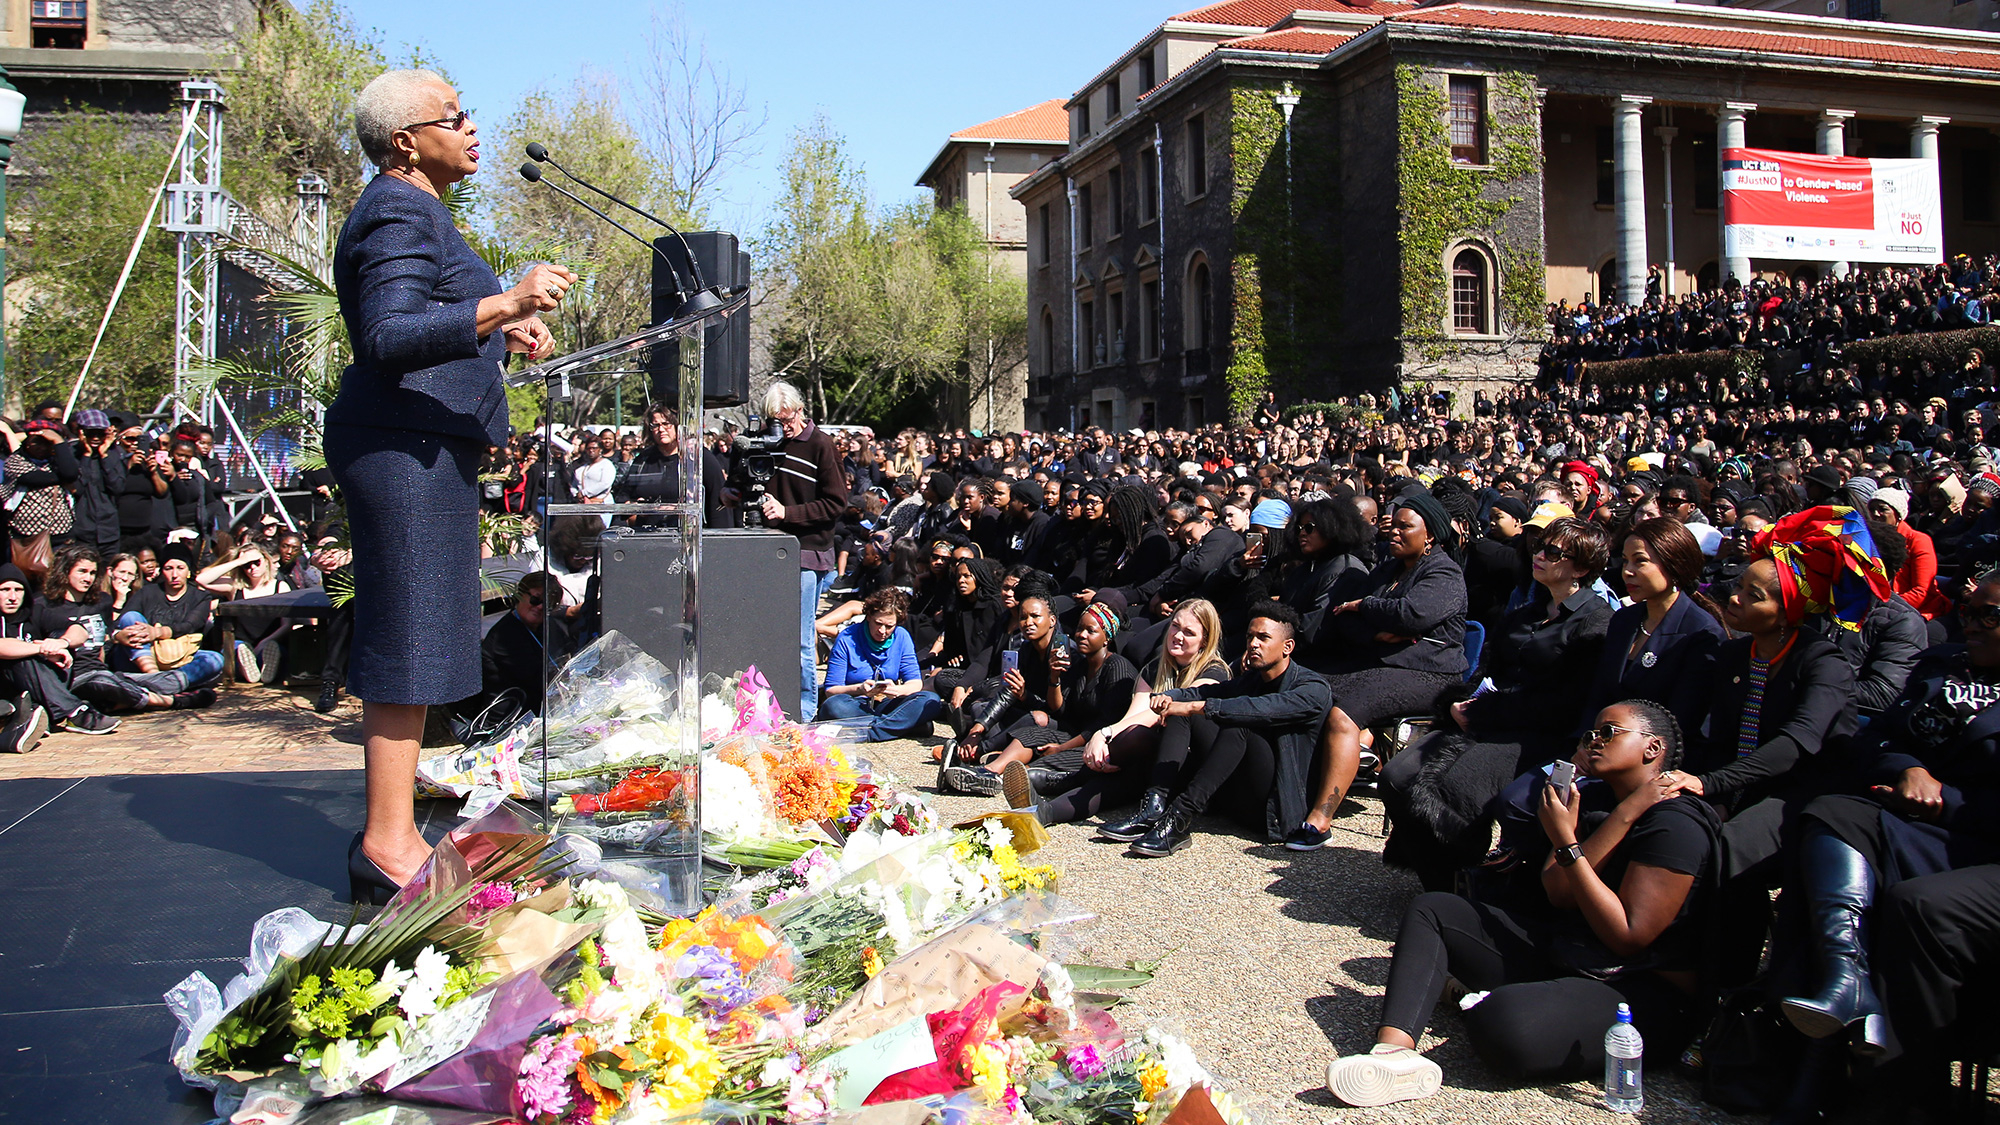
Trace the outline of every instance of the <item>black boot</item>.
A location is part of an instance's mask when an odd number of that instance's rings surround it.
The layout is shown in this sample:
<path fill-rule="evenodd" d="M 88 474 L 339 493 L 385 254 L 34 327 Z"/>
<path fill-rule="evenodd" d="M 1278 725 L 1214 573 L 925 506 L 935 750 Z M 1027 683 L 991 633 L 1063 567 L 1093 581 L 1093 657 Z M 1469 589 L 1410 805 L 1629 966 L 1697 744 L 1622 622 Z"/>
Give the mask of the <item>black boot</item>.
<path fill-rule="evenodd" d="M 1142 856 L 1158 858 L 1167 857 L 1189 846 L 1192 841 L 1191 827 L 1197 813 L 1183 798 L 1174 802 L 1146 835 L 1132 845 L 1132 852 Z"/>
<path fill-rule="evenodd" d="M 1862 920 L 1874 897 L 1874 878 L 1864 858 L 1854 848 L 1832 835 L 1816 831 L 1805 838 L 1801 859 L 1808 922 L 1823 963 L 1824 981 L 1817 995 L 1785 998 L 1781 1002 L 1785 1015 L 1804 1035 L 1823 1040 L 1859 1024 L 1858 1052 L 1878 1053 L 1886 1047 L 1887 1035 L 1883 1010 L 1870 983 Z"/>
<path fill-rule="evenodd" d="M 1145 837 L 1166 813 L 1168 796 L 1166 790 L 1159 788 L 1148 788 L 1142 797 L 1141 804 L 1134 814 L 1123 820 L 1102 826 L 1097 834 L 1101 838 L 1121 842 L 1135 841 Z"/>

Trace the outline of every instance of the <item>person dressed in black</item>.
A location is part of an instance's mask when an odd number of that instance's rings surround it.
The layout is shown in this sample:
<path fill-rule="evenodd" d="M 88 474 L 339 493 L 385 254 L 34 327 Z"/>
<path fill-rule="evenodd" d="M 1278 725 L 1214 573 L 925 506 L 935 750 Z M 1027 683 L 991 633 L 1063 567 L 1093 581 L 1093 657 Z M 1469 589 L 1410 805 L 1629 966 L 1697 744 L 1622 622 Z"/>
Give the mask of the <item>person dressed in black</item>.
<path fill-rule="evenodd" d="M 1970 590 L 1960 614 L 1966 643 L 1931 650 L 1894 705 L 1870 723 L 1856 743 L 1856 791 L 1821 795 L 1804 809 L 1800 839 L 1788 873 L 1779 935 L 1789 949 L 1803 943 L 1810 955 L 1781 961 L 1794 979 L 1779 981 L 1785 1015 L 1806 1035 L 1828 1041 L 1839 1035 L 1858 1055 L 1880 1058 L 1900 1045 L 1934 1052 L 1961 1020 L 1969 962 L 1984 953 L 1989 970 L 1996 942 L 1989 874 L 1978 869 L 2000 861 L 2000 706 L 2000 575 L 1987 575 Z"/>
<path fill-rule="evenodd" d="M 32 689 L 38 678 L 32 670 L 17 667 L 32 662 L 47 663 L 57 679 L 70 661 L 68 647 L 59 640 L 36 640 L 32 634 L 27 577 L 16 565 L 0 563 L 0 684 L 4 684 L 12 698 L 0 705 L 10 709 L 0 729 L 0 752 L 30 753 L 49 730 L 49 714 Z"/>
<path fill-rule="evenodd" d="M 107 414 L 100 410 L 84 410 L 77 415 L 79 437 L 76 447 L 78 470 L 75 495 L 75 533 L 78 540 L 94 546 L 103 559 L 119 553 L 121 537 L 117 498 L 123 486 L 127 461 L 118 447 L 116 433 Z"/>
<path fill-rule="evenodd" d="M 1467 666 L 1464 644 L 1467 593 L 1463 573 L 1452 556 L 1458 541 L 1448 512 L 1431 494 L 1415 488 L 1396 500 L 1391 520 L 1390 557 L 1372 572 L 1369 593 L 1329 608 L 1322 649 L 1331 643 L 1349 654 L 1329 682 L 1335 701 L 1326 722 L 1311 805 L 1284 841 L 1289 850 L 1312 850 L 1324 845 L 1330 834 L 1332 820 L 1358 771 L 1361 733 L 1379 721 L 1399 715 L 1430 712 L 1448 685 L 1462 680 Z"/>
<path fill-rule="evenodd" d="M 1064 659 L 1059 679 L 1059 701 L 1052 701 L 1051 711 L 1036 713 L 1008 728 L 1012 737 L 999 756 L 981 767 L 1002 776 L 1002 789 L 1016 807 L 1032 807 L 1042 791 L 1063 792 L 1082 782 L 1086 769 L 1085 748 L 1092 734 L 1116 721 L 1124 714 L 1140 674 L 1129 661 L 1111 649 L 1120 627 L 1120 617 L 1108 603 L 1099 602 L 1085 608 L 1071 637 L 1073 652 Z"/>
<path fill-rule="evenodd" d="M 515 605 L 488 630 L 481 644 L 482 694 L 490 699 L 512 691 L 525 709 L 539 713 L 543 704 L 544 676 L 553 674 L 570 652 L 570 633 L 566 619 L 560 613 L 549 621 L 546 607 L 547 573 L 535 572 L 524 576 L 516 587 Z M 544 644 L 545 620 L 549 636 Z"/>
<path fill-rule="evenodd" d="M 354 626 L 347 687 L 362 699 L 368 804 L 367 827 L 349 848 L 350 890 L 357 899 L 384 901 L 416 872 L 432 850 L 416 828 L 411 794 L 427 706 L 457 702 L 479 691 L 479 467 L 487 448 L 507 440 L 508 410 L 500 372 L 509 352 L 548 354 L 554 341 L 536 314 L 556 308 L 577 276 L 558 265 L 536 264 L 509 290 L 460 234 L 440 193 L 478 170 L 478 130 L 453 88 L 434 72 L 402 69 L 375 77 L 357 97 L 356 128 L 362 149 L 380 171 L 362 191 L 340 233 L 333 257 L 334 283 L 355 356 L 325 417 L 326 460 L 345 500 L 352 545 Z"/>
<path fill-rule="evenodd" d="M 1661 775 L 1678 764 L 1683 739 L 1669 711 L 1649 701 L 1626 701 L 1603 709 L 1573 758 L 1580 774 L 1600 780 L 1618 800 L 1607 816 L 1583 818 L 1574 787 L 1545 789 L 1538 813 L 1553 850 L 1541 871 L 1547 909 L 1513 911 L 1474 902 L 1448 892 L 1427 892 L 1411 902 L 1398 934 L 1373 1050 L 1337 1059 L 1328 1066 L 1328 1089 L 1346 1105 L 1371 1106 L 1432 1096 L 1442 1085 L 1441 1068 L 1417 1050 L 1450 976 L 1472 991 L 1462 1017 L 1474 1049 L 1486 1064 L 1513 1082 L 1559 1082 L 1603 1075 L 1603 1041 L 1620 1005 L 1628 1005 L 1654 1063 L 1675 1058 L 1697 1028 L 1703 921 L 1717 860 L 1716 815 L 1705 802 L 1677 795 Z"/>
<path fill-rule="evenodd" d="M 1298 613 L 1279 602 L 1258 605 L 1250 620 L 1241 673 L 1224 683 L 1165 689 L 1152 695 L 1152 708 L 1165 722 L 1150 785 L 1136 814 L 1100 830 L 1106 839 L 1130 841 L 1135 854 L 1152 857 L 1168 856 L 1191 844 L 1193 821 L 1219 799 L 1237 822 L 1262 829 L 1275 840 L 1303 809 L 1306 777 L 1332 697 L 1325 679 L 1294 661 Z"/>
<path fill-rule="evenodd" d="M 1032 589 L 1020 594 L 1017 610 L 1018 631 L 993 658 L 997 676 L 984 682 L 969 698 L 967 709 L 973 718 L 962 736 L 944 743 L 938 781 L 940 791 L 992 795 L 1000 792 L 1000 756 L 1015 740 L 1015 727 L 1028 726 L 1044 727 L 1065 710 L 1065 676 L 1076 659 L 1076 644 L 1063 634 L 1045 589 Z M 997 566 L 987 559 L 961 560 L 961 569 L 977 567 L 997 574 Z M 1004 612 L 998 624 L 1005 629 Z"/>
<path fill-rule="evenodd" d="M 115 496 L 120 550 L 133 553 L 162 545 L 161 537 L 166 529 L 160 516 L 160 501 L 170 493 L 165 459 L 156 458 L 144 449 L 144 429 L 134 424 L 119 432 L 115 456 L 123 459 L 123 470 Z"/>
<path fill-rule="evenodd" d="M 939 646 L 935 653 L 937 669 L 931 689 L 945 701 L 947 721 L 963 730 L 963 709 L 976 691 L 993 691 L 988 682 L 997 674 L 998 653 L 1008 631 L 1007 609 L 1002 605 L 1001 567 L 990 559 L 964 558 L 954 560 L 945 578 L 955 593 L 949 609 L 944 612 Z"/>
<path fill-rule="evenodd" d="M 1445 889 L 1455 869 L 1477 861 L 1486 851 L 1491 832 L 1488 804 L 1522 771 L 1562 758 L 1575 737 L 1573 716 L 1579 713 L 1579 692 L 1598 665 L 1611 607 L 1592 587 L 1608 560 L 1608 538 L 1596 525 L 1568 517 L 1549 524 L 1533 560 L 1533 577 L 1543 597 L 1506 614 L 1481 666 L 1493 688 L 1454 703 L 1449 710 L 1452 727 L 1427 738 L 1390 761 L 1382 770 L 1382 799 L 1394 827 L 1384 861 L 1416 870 L 1428 889 Z"/>

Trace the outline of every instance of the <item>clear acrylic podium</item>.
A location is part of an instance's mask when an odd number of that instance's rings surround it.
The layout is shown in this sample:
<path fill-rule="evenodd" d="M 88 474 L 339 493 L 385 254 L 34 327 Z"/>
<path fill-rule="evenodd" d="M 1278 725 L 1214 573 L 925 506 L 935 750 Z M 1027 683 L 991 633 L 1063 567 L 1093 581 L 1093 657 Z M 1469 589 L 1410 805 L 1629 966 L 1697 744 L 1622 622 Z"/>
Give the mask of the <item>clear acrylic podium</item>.
<path fill-rule="evenodd" d="M 656 612 L 669 621 L 678 621 L 682 635 L 667 663 L 671 687 L 666 720 L 653 735 L 665 734 L 670 750 L 656 767 L 660 774 L 677 775 L 677 784 L 657 786 L 663 795 L 642 809 L 623 811 L 617 832 L 593 832 L 595 817 L 553 814 L 555 794 L 549 788 L 546 723 L 540 769 L 523 780 L 532 790 L 539 786 L 544 830 L 574 832 L 597 839 L 608 861 L 639 877 L 665 900 L 671 913 L 691 914 L 701 908 L 700 763 L 699 577 L 704 499 L 702 489 L 702 369 L 704 330 L 733 316 L 747 315 L 747 289 L 708 309 L 505 376 L 508 385 L 544 384 L 549 396 L 544 415 L 544 497 L 552 494 L 547 476 L 554 470 L 553 417 L 557 405 L 570 399 L 570 377 L 614 364 L 639 365 L 653 348 L 676 340 L 692 340 L 693 347 L 681 346 L 671 402 L 677 409 L 681 456 L 680 496 L 671 501 L 599 504 L 548 504 L 542 534 L 546 545 L 549 521 L 561 516 L 644 517 L 649 534 L 672 538 L 674 564 L 663 568 L 651 590 Z M 545 616 L 543 641 L 545 650 L 550 640 Z"/>

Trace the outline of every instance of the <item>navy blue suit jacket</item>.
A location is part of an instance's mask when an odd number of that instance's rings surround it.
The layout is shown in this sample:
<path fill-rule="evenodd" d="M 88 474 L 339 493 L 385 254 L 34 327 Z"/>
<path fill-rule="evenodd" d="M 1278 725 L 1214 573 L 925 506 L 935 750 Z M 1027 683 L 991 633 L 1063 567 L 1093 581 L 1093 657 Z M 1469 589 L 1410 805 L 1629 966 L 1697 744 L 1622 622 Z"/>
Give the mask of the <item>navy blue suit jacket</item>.
<path fill-rule="evenodd" d="M 505 336 L 497 331 L 481 338 L 475 328 L 479 300 L 502 292 L 498 277 L 462 238 L 439 199 L 390 175 L 377 175 L 365 188 L 341 231 L 333 263 L 335 285 L 355 360 L 344 372 L 338 397 L 326 412 L 326 423 L 446 434 L 498 445 L 508 436 L 508 411 L 501 373 L 506 354 Z"/>
<path fill-rule="evenodd" d="M 1717 651 L 1728 635 L 1722 624 L 1685 593 L 1670 608 L 1636 660 L 1625 661 L 1647 610 L 1643 603 L 1616 610 L 1607 626 L 1597 672 L 1578 720 L 1577 734 L 1593 726 L 1601 708 L 1630 698 L 1647 699 L 1669 708 L 1689 740 L 1696 738 L 1709 708 Z"/>

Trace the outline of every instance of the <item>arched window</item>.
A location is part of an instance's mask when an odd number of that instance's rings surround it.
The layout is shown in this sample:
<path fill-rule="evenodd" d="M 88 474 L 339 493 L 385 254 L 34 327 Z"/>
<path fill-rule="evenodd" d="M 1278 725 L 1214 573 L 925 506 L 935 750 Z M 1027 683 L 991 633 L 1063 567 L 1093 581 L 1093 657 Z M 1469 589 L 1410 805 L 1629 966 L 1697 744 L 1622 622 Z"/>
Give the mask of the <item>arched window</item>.
<path fill-rule="evenodd" d="M 1213 300 L 1211 274 L 1205 258 L 1197 256 L 1189 268 L 1184 334 L 1184 346 L 1190 350 L 1208 348 L 1213 322 Z"/>
<path fill-rule="evenodd" d="M 1493 329 L 1490 312 L 1491 278 L 1489 264 L 1485 256 L 1475 249 L 1465 248 L 1458 253 L 1452 263 L 1452 330 L 1458 334 L 1490 335 Z"/>
<path fill-rule="evenodd" d="M 1597 298 L 1600 303 L 1617 299 L 1617 291 L 1619 280 L 1617 260 L 1614 256 L 1606 260 L 1598 271 L 1598 289 Z"/>
<path fill-rule="evenodd" d="M 1696 282 L 1697 292 L 1710 292 L 1719 289 L 1719 272 L 1718 263 L 1711 261 L 1701 266 L 1697 273 Z"/>

